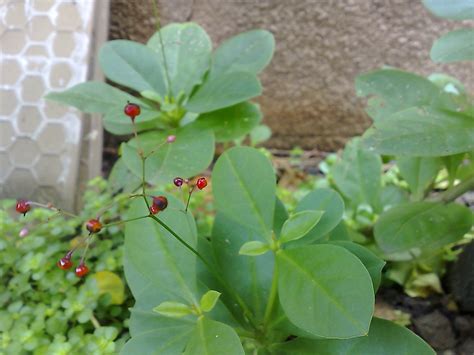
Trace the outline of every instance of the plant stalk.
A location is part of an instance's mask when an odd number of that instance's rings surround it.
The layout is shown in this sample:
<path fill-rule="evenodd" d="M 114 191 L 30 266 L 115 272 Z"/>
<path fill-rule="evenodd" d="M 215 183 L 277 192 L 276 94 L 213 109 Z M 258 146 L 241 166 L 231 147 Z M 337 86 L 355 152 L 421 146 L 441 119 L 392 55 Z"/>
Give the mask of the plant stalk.
<path fill-rule="evenodd" d="M 438 202 L 442 202 L 446 203 L 454 201 L 465 193 L 471 190 L 474 190 L 474 175 L 469 177 L 463 181 L 459 184 L 453 187 L 448 189 L 445 191 L 434 197 L 433 197 L 432 201 Z"/>
<path fill-rule="evenodd" d="M 274 253 L 275 259 L 272 281 L 270 292 L 265 311 L 264 316 L 264 329 L 266 329 L 271 317 L 275 302 L 277 298 L 278 288 L 278 265 L 276 261 L 276 253 Z"/>

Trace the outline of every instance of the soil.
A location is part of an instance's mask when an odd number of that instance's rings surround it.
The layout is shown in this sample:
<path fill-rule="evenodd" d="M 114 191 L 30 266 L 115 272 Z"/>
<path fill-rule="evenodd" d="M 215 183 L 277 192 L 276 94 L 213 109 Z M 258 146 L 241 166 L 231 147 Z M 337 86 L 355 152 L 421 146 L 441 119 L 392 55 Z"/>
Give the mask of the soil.
<path fill-rule="evenodd" d="M 377 307 L 378 314 L 382 313 L 380 309 L 384 309 L 383 314 L 388 315 L 390 312 L 385 309 L 398 310 L 409 314 L 411 323 L 408 327 L 420 336 L 432 346 L 437 352 L 437 354 L 448 355 L 474 355 L 474 315 L 462 312 L 458 310 L 456 305 L 449 295 L 433 295 L 427 298 L 415 298 L 407 296 L 400 288 L 393 287 L 379 290 L 377 297 Z"/>

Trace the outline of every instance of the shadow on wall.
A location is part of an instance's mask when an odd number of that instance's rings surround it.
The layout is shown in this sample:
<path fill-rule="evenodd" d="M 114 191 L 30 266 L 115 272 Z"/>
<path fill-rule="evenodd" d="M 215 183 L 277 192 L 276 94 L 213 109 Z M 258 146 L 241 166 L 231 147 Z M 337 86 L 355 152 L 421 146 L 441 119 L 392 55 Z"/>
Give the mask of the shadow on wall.
<path fill-rule="evenodd" d="M 275 35 L 277 47 L 273 61 L 262 75 L 264 90 L 263 96 L 258 100 L 262 106 L 266 123 L 273 129 L 273 137 L 266 145 L 277 148 L 290 148 L 297 145 L 307 149 L 333 150 L 341 147 L 347 139 L 364 131 L 370 123 L 362 108 L 362 100 L 355 97 L 354 80 L 358 74 L 387 65 L 427 75 L 442 71 L 470 84 L 469 91 L 473 90 L 474 63 L 464 63 L 452 65 L 438 65 L 430 62 L 429 53 L 432 42 L 442 34 L 462 25 L 433 17 L 423 6 L 421 1 L 407 0 L 237 0 L 158 0 L 163 23 L 193 21 L 204 27 L 214 42 L 220 43 L 223 39 L 249 29 L 262 28 L 269 30 Z M 144 42 L 156 30 L 151 1 L 111 0 L 111 22 L 109 35 L 111 39 L 124 38 Z"/>

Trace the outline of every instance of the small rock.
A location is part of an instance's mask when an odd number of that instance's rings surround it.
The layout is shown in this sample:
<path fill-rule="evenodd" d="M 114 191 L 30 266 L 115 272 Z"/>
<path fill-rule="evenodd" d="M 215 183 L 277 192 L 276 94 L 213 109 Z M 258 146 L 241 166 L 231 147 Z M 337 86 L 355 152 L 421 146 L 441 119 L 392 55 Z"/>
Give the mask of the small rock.
<path fill-rule="evenodd" d="M 468 316 L 460 315 L 458 315 L 454 320 L 453 324 L 455 329 L 459 334 L 461 338 L 469 336 L 474 336 L 474 323 L 473 319 Z"/>
<path fill-rule="evenodd" d="M 474 338 L 469 338 L 463 342 L 457 349 L 457 354 L 460 355 L 470 355 L 474 354 Z"/>
<path fill-rule="evenodd" d="M 448 318 L 437 310 L 415 319 L 414 319 L 413 323 L 421 336 L 437 350 L 442 350 L 454 347 L 456 343 L 455 335 L 450 322 Z"/>

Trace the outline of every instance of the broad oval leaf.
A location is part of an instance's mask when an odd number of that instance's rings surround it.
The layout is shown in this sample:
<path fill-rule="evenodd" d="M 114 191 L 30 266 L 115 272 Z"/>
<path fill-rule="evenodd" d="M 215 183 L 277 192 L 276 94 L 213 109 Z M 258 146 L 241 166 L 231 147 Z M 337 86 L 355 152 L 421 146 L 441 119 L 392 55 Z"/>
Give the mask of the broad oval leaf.
<path fill-rule="evenodd" d="M 379 246 L 385 253 L 390 254 L 410 251 L 419 249 L 424 251 L 437 249 L 448 244 L 456 242 L 460 239 L 471 229 L 472 223 L 472 213 L 468 208 L 454 203 L 446 204 L 434 202 L 416 202 L 396 206 L 382 214 L 377 221 L 374 228 L 374 236 L 376 241 Z"/>
<path fill-rule="evenodd" d="M 198 305 L 196 278 L 196 256 L 179 243 L 173 236 L 157 223 L 150 219 L 142 219 L 125 224 L 125 254 L 124 263 L 126 279 L 136 301 L 131 315 L 130 328 L 132 338 L 122 350 L 122 354 L 133 353 L 138 349 L 143 353 L 156 354 L 174 354 L 182 352 L 196 321 L 187 317 L 178 320 L 161 316 L 152 311 L 153 307 L 164 301 L 174 300 L 188 304 Z M 167 195 L 169 206 L 166 210 L 160 213 L 159 217 L 190 245 L 196 248 L 196 228 L 191 214 L 182 212 L 183 204 L 172 196 Z M 127 218 L 132 218 L 142 216 L 148 213 L 146 206 L 142 199 L 136 199 L 131 205 Z"/>
<path fill-rule="evenodd" d="M 223 323 L 217 322 L 204 317 L 200 317 L 186 347 L 184 355 L 215 355 L 219 354 L 232 355 L 244 355 L 244 351 L 242 345 L 238 336 L 234 329 Z"/>
<path fill-rule="evenodd" d="M 84 112 L 91 113 L 101 113 L 105 114 L 113 107 L 121 107 L 123 112 L 123 107 L 126 105 L 127 101 L 135 101 L 138 99 L 131 95 L 102 82 L 93 81 L 89 81 L 74 86 L 62 92 L 55 92 L 49 93 L 46 97 L 47 99 L 59 102 L 68 105 L 73 106 Z"/>
<path fill-rule="evenodd" d="M 328 243 L 339 246 L 344 248 L 359 258 L 359 259 L 364 265 L 369 273 L 372 280 L 374 291 L 376 292 L 380 285 L 381 281 L 381 274 L 382 270 L 386 263 L 378 257 L 371 251 L 361 245 L 348 241 L 332 241 Z"/>
<path fill-rule="evenodd" d="M 163 67 L 158 54 L 143 44 L 127 40 L 114 40 L 104 44 L 100 50 L 99 55 L 99 62 L 106 77 L 114 82 L 133 89 L 139 92 L 147 90 L 158 92 L 162 96 L 166 95 L 166 86 Z"/>
<path fill-rule="evenodd" d="M 429 107 L 412 108 L 396 113 L 388 120 L 375 123 L 374 127 L 364 134 L 364 144 L 371 149 L 381 154 L 403 156 L 434 157 L 451 155 L 470 151 L 474 149 L 474 120 L 470 116 L 465 114 L 440 110 Z"/>
<path fill-rule="evenodd" d="M 381 185 L 382 163 L 380 156 L 364 147 L 359 138 L 355 138 L 348 143 L 345 148 L 343 153 L 342 160 L 332 166 L 331 173 L 338 189 L 353 205 L 368 204 L 375 210 L 380 209 L 380 199 L 382 184 Z"/>
<path fill-rule="evenodd" d="M 236 105 L 200 115 L 195 124 L 199 127 L 205 129 L 211 129 L 214 133 L 217 142 L 222 142 L 231 141 L 242 137 L 250 132 L 261 121 L 262 117 L 259 106 L 249 102 L 245 102 Z"/>
<path fill-rule="evenodd" d="M 421 76 L 408 72 L 396 69 L 380 69 L 357 76 L 355 84 L 357 95 L 362 97 L 374 95 L 369 99 L 366 111 L 375 122 L 383 121 L 390 119 L 391 115 L 399 111 L 412 107 L 424 105 L 432 105 L 438 102 L 438 98 L 442 90 L 429 80 Z"/>
<path fill-rule="evenodd" d="M 103 116 L 103 124 L 105 129 L 109 132 L 118 135 L 130 134 L 133 133 L 133 125 L 129 117 L 125 116 L 123 110 L 123 106 L 114 106 Z M 142 105 L 140 115 L 135 118 L 135 125 L 137 132 L 154 128 L 159 126 L 160 111 L 143 106 Z"/>
<path fill-rule="evenodd" d="M 316 211 L 309 210 L 298 212 L 293 215 L 284 223 L 279 240 L 282 244 L 290 241 L 297 240 L 303 237 L 313 229 L 320 220 L 324 213 L 324 211 Z"/>
<path fill-rule="evenodd" d="M 307 210 L 317 210 L 324 211 L 324 213 L 316 226 L 303 238 L 299 241 L 296 241 L 288 245 L 298 245 L 310 243 L 320 239 L 325 236 L 338 225 L 342 218 L 344 211 L 344 202 L 339 194 L 334 190 L 326 188 L 321 188 L 313 191 L 306 195 L 298 204 L 295 210 L 297 212 Z"/>
<path fill-rule="evenodd" d="M 239 71 L 237 72 L 246 71 L 255 74 L 261 72 L 270 61 L 273 55 L 275 43 L 273 36 L 270 32 L 263 30 L 254 30 L 242 33 L 224 41 L 216 50 L 213 55 L 213 61 L 210 76 L 218 76 L 228 72 Z"/>
<path fill-rule="evenodd" d="M 207 168 L 211 162 L 214 154 L 214 138 L 212 132 L 197 129 L 191 124 L 175 131 L 161 132 L 163 131 L 144 133 L 139 136 L 140 147 L 144 150 L 145 154 L 155 151 L 146 161 L 146 168 L 145 175 L 147 181 L 154 184 L 170 182 L 177 176 L 185 178 L 193 176 L 201 172 Z M 122 144 L 122 158 L 127 167 L 137 176 L 142 176 L 142 165 L 140 156 L 138 155 L 136 138 Z M 170 134 L 176 135 L 176 140 L 170 144 L 166 144 L 166 137 Z"/>
<path fill-rule="evenodd" d="M 433 61 L 445 63 L 463 61 L 469 61 L 474 60 L 474 29 L 459 29 L 461 30 L 452 31 L 444 35 L 435 41 L 431 49 L 430 56 Z"/>
<path fill-rule="evenodd" d="M 174 23 L 163 27 L 160 31 L 155 33 L 148 41 L 147 46 L 157 53 L 160 61 L 165 69 L 168 73 L 171 83 L 171 92 L 175 98 L 182 92 L 188 97 L 195 86 L 201 83 L 205 74 L 210 67 L 212 44 L 210 39 L 206 32 L 200 26 L 195 23 Z M 163 53 L 166 59 L 166 68 L 163 62 Z M 163 41 L 164 53 L 161 44 Z"/>
<path fill-rule="evenodd" d="M 448 1 L 444 0 L 423 0 L 423 4 L 434 14 L 439 17 L 456 20 L 463 20 L 474 19 L 474 2 L 471 0 L 452 0 Z"/>
<path fill-rule="evenodd" d="M 251 241 L 269 242 L 273 226 L 274 212 L 276 200 L 275 194 L 276 186 L 275 174 L 269 160 L 261 153 L 253 148 L 243 147 L 231 148 L 219 158 L 213 170 L 213 190 L 217 212 L 212 233 L 212 244 L 219 270 L 225 278 L 235 289 L 253 312 L 257 318 L 263 317 L 266 301 L 268 297 L 272 276 L 274 259 L 270 253 L 257 257 L 243 256 L 238 254 L 241 247 L 244 243 Z"/>
<path fill-rule="evenodd" d="M 270 162 L 262 153 L 255 149 L 247 147 L 236 147 L 225 152 L 217 161 L 213 171 L 213 190 L 217 211 L 224 214 L 242 224 L 258 231 L 263 241 L 268 240 L 272 229 L 275 204 L 276 178 Z"/>
<path fill-rule="evenodd" d="M 373 318 L 371 323 L 369 332 L 367 336 L 343 340 L 316 340 L 301 338 L 278 345 L 273 348 L 275 354 L 280 355 L 312 355 L 316 354 L 333 355 L 392 355 L 410 354 L 425 355 L 435 355 L 435 351 L 423 340 L 415 334 L 406 328 L 384 319 Z"/>
<path fill-rule="evenodd" d="M 362 336 L 367 334 L 374 309 L 374 292 L 370 275 L 360 260 L 355 255 L 338 246 L 320 244 L 280 251 L 276 254 L 279 273 L 278 286 L 280 301 L 284 311 L 291 322 L 300 328 L 316 336 L 328 338 L 349 338 Z"/>
<path fill-rule="evenodd" d="M 197 90 L 191 97 L 185 105 L 185 107 L 188 111 L 196 113 L 203 113 L 217 110 L 246 101 L 261 94 L 262 89 L 260 83 L 255 75 L 247 72 L 232 72 L 216 77 L 209 77 Z"/>

